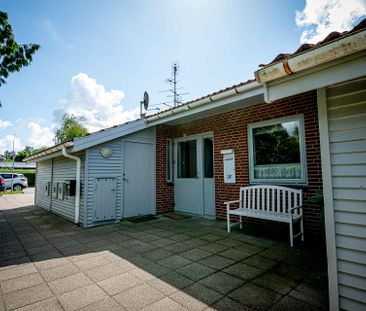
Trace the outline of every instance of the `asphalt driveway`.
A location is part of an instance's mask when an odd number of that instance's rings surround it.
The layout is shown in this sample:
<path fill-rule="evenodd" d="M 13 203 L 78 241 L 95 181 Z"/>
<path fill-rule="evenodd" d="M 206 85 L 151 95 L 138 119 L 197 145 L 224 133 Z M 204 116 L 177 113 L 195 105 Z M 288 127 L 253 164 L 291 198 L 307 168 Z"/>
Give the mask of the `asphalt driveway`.
<path fill-rule="evenodd" d="M 194 310 L 317 310 L 328 309 L 325 260 L 316 251 L 289 247 L 287 242 L 281 242 L 261 237 L 246 235 L 236 230 L 231 234 L 227 234 L 224 222 L 194 218 L 175 220 L 161 216 L 157 219 L 138 223 L 125 221 L 118 224 L 89 229 L 76 228 L 70 223 L 33 205 L 32 190 L 25 194 L 0 197 L 0 310 Z"/>

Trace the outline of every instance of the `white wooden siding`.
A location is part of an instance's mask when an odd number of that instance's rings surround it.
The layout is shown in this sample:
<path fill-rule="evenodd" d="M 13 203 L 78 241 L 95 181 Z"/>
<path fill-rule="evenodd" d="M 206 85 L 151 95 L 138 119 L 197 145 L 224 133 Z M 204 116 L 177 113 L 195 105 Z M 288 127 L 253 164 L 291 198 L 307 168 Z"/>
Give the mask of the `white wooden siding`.
<path fill-rule="evenodd" d="M 337 260 L 340 305 L 340 309 L 351 310 L 366 310 L 366 304 L 366 77 L 357 81 L 327 88 L 326 96 L 328 120 L 329 140 L 333 194 L 333 206 L 334 210 L 336 254 Z"/>
<path fill-rule="evenodd" d="M 51 196 L 46 195 L 46 187 L 49 181 L 50 182 L 51 182 L 52 170 L 52 160 L 48 160 L 46 161 L 42 161 L 37 163 L 36 182 L 36 190 L 35 188 L 36 194 L 36 205 L 49 211 L 50 210 L 51 202 Z"/>
<path fill-rule="evenodd" d="M 103 177 L 116 178 L 116 221 L 121 220 L 123 216 L 123 180 L 122 176 L 124 171 L 123 164 L 124 166 L 123 152 L 124 142 L 132 142 L 153 144 L 153 156 L 152 158 L 153 172 L 152 180 L 154 191 L 152 195 L 152 200 L 154 204 L 153 209 L 155 212 L 155 127 L 140 131 L 135 133 L 103 143 L 87 149 L 86 171 L 87 181 L 85 204 L 85 212 L 87 216 L 84 222 L 84 227 L 96 226 L 102 222 L 94 222 L 94 215 L 93 205 L 94 195 L 94 185 L 95 179 Z M 103 158 L 100 153 L 101 148 L 105 146 L 112 147 L 112 156 L 107 159 Z M 134 191 L 140 191 L 137 187 Z"/>
<path fill-rule="evenodd" d="M 116 220 L 120 220 L 122 217 L 122 145 L 122 139 L 120 138 L 87 149 L 87 173 L 86 202 L 85 211 L 87 216 L 83 225 L 87 227 L 95 225 L 94 218 L 93 202 L 94 198 L 94 189 L 95 179 L 103 177 L 106 178 L 116 178 Z M 111 157 L 107 159 L 102 157 L 100 151 L 100 149 L 105 146 L 112 148 L 112 153 Z"/>
<path fill-rule="evenodd" d="M 67 180 L 76 180 L 76 161 L 62 157 L 61 157 L 39 162 L 37 164 L 36 189 L 37 194 L 36 197 L 36 204 L 40 207 L 65 218 L 73 222 L 75 218 L 75 197 L 69 197 L 62 200 L 57 198 L 52 198 L 52 185 L 58 182 L 63 183 Z M 83 221 L 84 173 L 84 162 L 85 158 L 84 154 L 77 154 L 81 159 L 81 184 L 80 217 L 80 223 L 84 222 Z M 45 187 L 48 182 L 51 182 L 50 196 L 48 196 L 45 191 Z"/>

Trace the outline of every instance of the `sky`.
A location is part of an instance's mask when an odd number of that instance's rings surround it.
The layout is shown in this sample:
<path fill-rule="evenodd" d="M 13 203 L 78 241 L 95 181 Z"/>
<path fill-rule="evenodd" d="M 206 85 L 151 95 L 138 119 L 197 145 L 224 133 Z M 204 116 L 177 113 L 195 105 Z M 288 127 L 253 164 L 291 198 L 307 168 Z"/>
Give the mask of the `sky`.
<path fill-rule="evenodd" d="M 204 0 L 67 0 L 59 1 L 37 0 L 0 0 L 0 10 L 7 12 L 18 43 L 38 43 L 42 48 L 35 54 L 31 65 L 9 76 L 5 85 L 0 87 L 0 154 L 12 148 L 13 136 L 15 132 L 15 151 L 23 150 L 24 146 L 40 147 L 52 145 L 55 131 L 65 113 L 82 118 L 84 126 L 91 132 L 139 118 L 139 104 L 146 90 L 149 94 L 152 107 L 168 108 L 163 103 L 171 100 L 163 91 L 170 88 L 165 81 L 172 76 L 172 63 L 179 62 L 178 80 L 185 102 L 234 84 L 253 78 L 259 64 L 270 62 L 277 54 L 294 52 L 302 43 L 319 41 L 332 31 L 342 31 L 349 30 L 366 15 L 366 0 Z"/>

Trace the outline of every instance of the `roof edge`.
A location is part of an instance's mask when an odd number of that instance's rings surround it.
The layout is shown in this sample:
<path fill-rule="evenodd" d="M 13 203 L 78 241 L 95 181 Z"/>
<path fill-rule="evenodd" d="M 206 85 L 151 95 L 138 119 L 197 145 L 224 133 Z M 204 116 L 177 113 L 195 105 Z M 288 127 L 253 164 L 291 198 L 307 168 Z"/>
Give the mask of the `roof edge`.
<path fill-rule="evenodd" d="M 68 141 L 51 147 L 47 149 L 27 157 L 22 161 L 26 162 L 30 162 L 34 161 L 39 158 L 43 157 L 56 152 L 62 150 L 63 147 L 72 147 L 73 145 L 73 141 Z"/>

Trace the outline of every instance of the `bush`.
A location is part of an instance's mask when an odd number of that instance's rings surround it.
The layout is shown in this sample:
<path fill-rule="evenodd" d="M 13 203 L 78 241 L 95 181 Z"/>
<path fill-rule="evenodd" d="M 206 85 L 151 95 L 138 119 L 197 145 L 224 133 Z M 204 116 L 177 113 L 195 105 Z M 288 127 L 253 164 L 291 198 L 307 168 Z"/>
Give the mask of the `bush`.
<path fill-rule="evenodd" d="M 35 185 L 36 174 L 36 170 L 34 169 L 14 169 L 14 173 L 23 174 L 28 180 L 28 186 L 30 187 L 34 187 Z M 10 169 L 1 169 L 2 173 L 3 172 L 11 173 L 13 171 Z"/>

